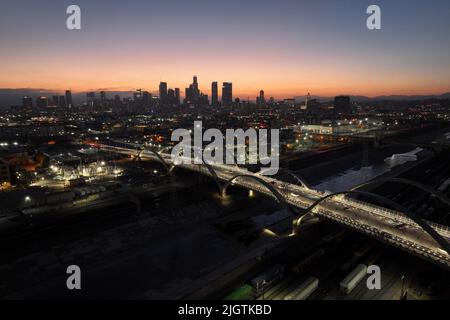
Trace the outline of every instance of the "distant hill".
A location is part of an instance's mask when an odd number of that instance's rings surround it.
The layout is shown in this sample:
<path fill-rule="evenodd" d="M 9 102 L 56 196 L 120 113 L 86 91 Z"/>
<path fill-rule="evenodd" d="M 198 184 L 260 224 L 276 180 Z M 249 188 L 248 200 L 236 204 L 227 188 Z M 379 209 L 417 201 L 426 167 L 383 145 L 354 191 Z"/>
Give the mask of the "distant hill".
<path fill-rule="evenodd" d="M 331 101 L 335 98 L 333 97 L 327 97 L 311 95 L 310 98 L 311 99 L 316 99 L 320 101 L 320 102 Z M 294 98 L 298 103 L 300 102 L 304 102 L 307 96 L 305 95 L 303 96 L 294 96 Z"/>
<path fill-rule="evenodd" d="M 0 88 L 0 107 L 4 107 L 17 106 L 22 104 L 22 100 L 23 96 L 29 96 L 33 98 L 33 104 L 35 103 L 35 99 L 40 96 L 46 96 L 50 98 L 55 95 L 64 95 L 65 91 L 62 92 L 58 91 L 54 91 L 43 89 L 26 88 L 10 89 L 4 89 Z M 116 95 L 120 95 L 122 98 L 127 97 L 131 97 L 134 93 L 131 91 L 106 91 L 107 98 L 112 99 Z M 86 92 L 72 93 L 72 99 L 75 104 L 80 104 L 86 101 Z M 96 90 L 96 96 L 100 99 L 100 90 Z"/>
<path fill-rule="evenodd" d="M 316 99 L 320 101 L 321 102 L 326 102 L 333 101 L 335 97 L 328 97 L 311 95 L 310 98 L 311 99 Z M 358 96 L 350 95 L 352 101 L 369 101 L 373 99 L 375 98 L 371 98 L 364 96 Z M 297 101 L 295 102 L 304 102 L 306 98 L 306 96 L 296 96 L 293 98 Z"/>
<path fill-rule="evenodd" d="M 371 97 L 350 95 L 352 101 L 363 102 L 372 101 L 395 100 L 412 101 L 416 100 L 439 99 L 450 99 L 450 92 L 438 95 L 390 95 Z M 310 95 L 310 99 L 317 99 L 322 102 L 333 101 L 335 97 L 328 97 Z M 294 99 L 298 102 L 302 102 L 306 100 L 306 96 L 295 96 Z"/>
<path fill-rule="evenodd" d="M 369 99 L 372 100 L 410 100 L 408 101 L 416 100 L 437 99 L 449 99 L 450 97 L 450 91 L 449 93 L 445 93 L 440 95 L 399 95 L 379 96 Z"/>

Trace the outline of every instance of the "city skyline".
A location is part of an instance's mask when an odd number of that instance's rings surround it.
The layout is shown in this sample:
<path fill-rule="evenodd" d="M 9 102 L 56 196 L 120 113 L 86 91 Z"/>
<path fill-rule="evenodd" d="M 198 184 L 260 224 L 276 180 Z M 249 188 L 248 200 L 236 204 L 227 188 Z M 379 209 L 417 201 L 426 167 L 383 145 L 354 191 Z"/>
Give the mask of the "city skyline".
<path fill-rule="evenodd" d="M 75 96 L 74 99 L 78 104 L 85 100 L 86 96 L 90 94 L 96 94 L 100 99 L 103 94 L 105 99 L 112 99 L 117 95 L 121 98 L 133 98 L 136 92 L 146 92 L 155 97 L 161 98 L 159 88 L 153 90 L 144 88 L 137 88 L 119 91 L 107 88 L 89 89 L 85 91 L 76 91 L 69 89 L 54 90 L 25 88 L 9 89 L 0 88 L 0 105 L 19 105 L 21 100 L 25 98 L 31 98 L 34 100 L 40 97 L 44 97 L 54 101 L 54 96 L 67 95 L 67 91 Z M 277 101 L 281 101 L 285 99 L 295 99 L 300 102 L 310 96 L 325 101 L 331 101 L 337 96 L 349 96 L 356 99 L 356 101 L 394 99 L 404 99 L 409 100 L 435 98 L 446 98 L 450 97 L 450 92 L 439 92 L 435 94 L 426 94 L 428 93 L 413 95 L 406 94 L 392 95 L 383 95 L 371 96 L 362 94 L 360 95 L 354 95 L 346 93 L 341 93 L 327 96 L 323 95 L 319 95 L 314 92 L 304 92 L 290 96 L 285 96 L 281 97 L 268 94 L 266 96 L 266 90 L 261 89 L 256 92 L 245 96 L 235 94 L 233 87 L 232 100 L 238 98 L 243 101 L 247 101 L 259 104 L 261 97 L 261 91 L 267 99 L 273 98 Z M 223 94 L 223 84 L 230 84 L 234 87 L 233 82 L 222 82 L 214 81 L 209 84 L 210 90 L 207 85 L 199 85 L 199 91 L 205 95 L 211 106 L 217 106 L 222 102 Z M 184 103 L 186 98 L 186 94 L 182 88 L 176 88 L 165 82 L 159 84 L 164 84 L 167 88 L 168 93 L 172 90 L 175 96 L 180 103 Z M 220 90 L 217 90 L 215 100 L 212 94 L 212 88 L 213 84 L 220 84 Z"/>
<path fill-rule="evenodd" d="M 0 301 L 120 301 L 141 300 L 148 304 L 147 313 L 177 318 L 264 317 L 280 318 L 279 314 L 306 314 L 302 306 L 314 301 L 313 313 L 320 301 L 368 301 L 381 300 L 450 301 L 450 0 L 75 0 L 16 0 L 2 3 L 0 14 L 0 243 Z M 39 311 L 35 302 L 28 310 Z M 102 312 L 111 308 L 101 304 Z"/>
<path fill-rule="evenodd" d="M 406 1 L 376 1 L 382 10 L 382 30 L 370 31 L 365 27 L 367 1 L 301 3 L 286 0 L 281 2 L 253 1 L 242 3 L 231 1 L 226 3 L 197 1 L 189 5 L 181 0 L 169 3 L 133 1 L 126 6 L 116 1 L 91 3 L 86 1 L 77 1 L 82 10 L 82 30 L 70 31 L 65 28 L 67 2 L 38 4 L 21 1 L 5 6 L 0 14 L 0 28 L 7 30 L 2 36 L 2 49 L 0 53 L 0 73 L 7 76 L 0 78 L 0 88 L 41 88 L 51 91 L 62 91 L 71 88 L 73 92 L 100 91 L 130 91 L 140 87 L 155 92 L 159 82 L 167 82 L 172 87 L 183 88 L 194 73 L 202 79 L 202 91 L 211 96 L 210 84 L 214 81 L 233 83 L 234 95 L 242 97 L 253 97 L 263 88 L 270 97 L 285 98 L 312 92 L 323 97 L 343 94 L 372 96 L 391 95 L 441 94 L 450 91 L 449 63 L 450 49 L 448 35 L 450 4 L 446 1 L 435 1 L 432 6 L 424 2 L 413 3 Z M 23 23 L 17 23 L 19 15 Z"/>

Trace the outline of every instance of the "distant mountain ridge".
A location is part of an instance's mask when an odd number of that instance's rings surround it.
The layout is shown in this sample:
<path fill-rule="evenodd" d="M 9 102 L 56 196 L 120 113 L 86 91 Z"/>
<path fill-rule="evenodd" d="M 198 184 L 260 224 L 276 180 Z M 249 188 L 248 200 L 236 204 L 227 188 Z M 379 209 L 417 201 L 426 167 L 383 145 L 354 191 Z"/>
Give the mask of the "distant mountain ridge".
<path fill-rule="evenodd" d="M 384 95 L 372 97 L 354 95 L 350 95 L 350 97 L 353 101 L 362 102 L 372 101 L 393 100 L 413 101 L 416 100 L 439 99 L 450 99 L 450 92 L 437 95 Z M 310 99 L 317 99 L 322 102 L 330 101 L 334 100 L 334 97 L 327 97 L 310 95 Z M 298 103 L 306 100 L 306 96 L 295 96 L 294 98 Z"/>

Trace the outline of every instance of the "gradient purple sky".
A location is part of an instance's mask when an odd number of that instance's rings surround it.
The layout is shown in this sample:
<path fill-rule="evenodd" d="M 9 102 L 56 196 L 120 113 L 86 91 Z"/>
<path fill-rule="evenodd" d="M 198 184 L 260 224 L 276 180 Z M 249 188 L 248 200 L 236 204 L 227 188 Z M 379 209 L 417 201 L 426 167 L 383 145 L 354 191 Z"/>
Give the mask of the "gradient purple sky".
<path fill-rule="evenodd" d="M 153 91 L 157 89 L 159 81 L 167 81 L 171 87 L 185 88 L 191 81 L 193 74 L 198 75 L 201 89 L 208 93 L 211 81 L 232 81 L 235 95 L 254 97 L 260 89 L 264 89 L 267 96 L 285 97 L 310 93 L 319 95 L 358 94 L 371 96 L 389 94 L 436 94 L 450 91 L 450 0 L 418 1 L 317 0 L 313 1 L 285 0 L 193 0 L 149 1 L 139 0 L 117 1 L 113 0 L 33 1 L 17 0 L 2 4 L 0 14 L 0 88 L 38 88 L 81 91 L 105 89 L 114 90 L 128 90 L 138 88 Z M 82 31 L 70 31 L 65 28 L 66 8 L 70 4 L 78 4 L 82 10 Z M 369 31 L 366 27 L 366 9 L 371 3 L 380 5 L 382 12 L 382 31 Z"/>

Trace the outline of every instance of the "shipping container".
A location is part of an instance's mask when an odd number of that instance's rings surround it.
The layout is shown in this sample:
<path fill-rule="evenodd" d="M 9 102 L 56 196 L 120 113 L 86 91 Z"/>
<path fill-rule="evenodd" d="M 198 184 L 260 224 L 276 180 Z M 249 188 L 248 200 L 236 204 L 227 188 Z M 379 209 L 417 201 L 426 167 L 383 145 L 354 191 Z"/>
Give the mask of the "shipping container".
<path fill-rule="evenodd" d="M 346 294 L 350 293 L 359 283 L 362 279 L 364 279 L 367 274 L 367 266 L 363 264 L 359 264 L 354 270 L 343 279 L 340 283 L 340 290 Z"/>
<path fill-rule="evenodd" d="M 251 282 L 252 284 L 253 290 L 256 295 L 260 295 L 261 294 L 274 283 L 279 280 L 283 277 L 284 269 L 285 268 L 281 265 L 276 265 L 252 280 Z"/>
<path fill-rule="evenodd" d="M 74 199 L 75 195 L 73 192 L 69 191 L 67 192 L 62 192 L 50 194 L 45 195 L 44 197 L 37 201 L 36 200 L 36 204 L 41 205 L 42 205 L 49 204 L 47 205 L 54 204 L 65 203 L 70 202 Z"/>
<path fill-rule="evenodd" d="M 223 300 L 249 300 L 253 298 L 253 287 L 247 284 L 245 284 L 232 292 L 223 298 Z"/>
<path fill-rule="evenodd" d="M 315 277 L 311 277 L 306 280 L 297 288 L 284 298 L 284 300 L 305 300 L 309 298 L 315 291 L 318 287 L 319 283 L 319 279 Z"/>

